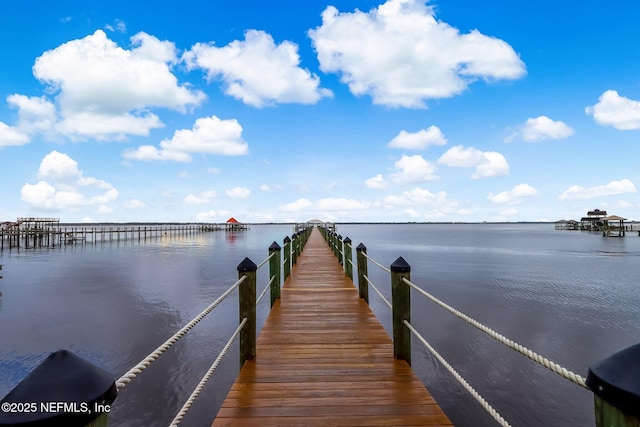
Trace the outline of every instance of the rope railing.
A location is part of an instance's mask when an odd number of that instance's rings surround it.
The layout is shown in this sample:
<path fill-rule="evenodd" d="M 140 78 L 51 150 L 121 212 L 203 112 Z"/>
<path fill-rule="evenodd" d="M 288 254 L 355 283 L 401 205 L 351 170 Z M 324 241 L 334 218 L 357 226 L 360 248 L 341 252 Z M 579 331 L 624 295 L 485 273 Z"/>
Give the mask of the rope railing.
<path fill-rule="evenodd" d="M 585 383 L 586 379 L 579 375 L 566 369 L 554 362 L 507 338 L 488 327 L 447 304 L 417 286 L 409 280 L 403 277 L 402 281 L 422 295 L 459 318 L 465 321 L 501 343 L 525 356 L 564 378 L 569 380 L 583 388 L 588 389 Z"/>
<path fill-rule="evenodd" d="M 214 373 L 223 357 L 224 357 L 237 338 L 240 332 L 247 322 L 248 318 L 244 317 L 242 321 L 238 326 L 220 353 L 198 384 L 187 400 L 173 420 L 170 425 L 170 427 L 177 427 L 181 422 L 197 398 L 208 381 Z"/>
<path fill-rule="evenodd" d="M 388 268 L 379 263 L 365 253 L 363 253 L 363 256 L 370 261 L 375 265 L 384 271 L 388 273 L 391 273 L 391 270 Z"/>
<path fill-rule="evenodd" d="M 379 296 L 387 306 L 391 309 L 392 309 L 392 305 L 373 283 L 371 282 L 367 276 L 368 275 L 363 275 L 364 278 L 371 287 Z"/>
<path fill-rule="evenodd" d="M 257 265 L 256 268 L 259 269 L 261 267 L 271 259 L 271 258 L 276 254 L 272 252 L 269 256 Z"/>
<path fill-rule="evenodd" d="M 510 424 L 465 380 L 423 337 L 406 319 L 402 323 L 409 329 L 413 335 L 417 337 L 421 342 L 455 378 L 480 404 L 502 427 L 510 427 Z"/>
<path fill-rule="evenodd" d="M 256 301 L 256 307 L 260 302 L 261 300 L 269 289 L 271 285 L 276 278 L 275 275 L 271 277 L 271 278 L 259 296 Z"/>
<path fill-rule="evenodd" d="M 129 383 L 139 374 L 156 360 L 188 332 L 226 298 L 245 280 L 247 276 L 242 276 L 226 291 L 197 316 L 151 353 L 135 366 L 122 376 L 116 382 L 116 386 L 119 391 Z"/>

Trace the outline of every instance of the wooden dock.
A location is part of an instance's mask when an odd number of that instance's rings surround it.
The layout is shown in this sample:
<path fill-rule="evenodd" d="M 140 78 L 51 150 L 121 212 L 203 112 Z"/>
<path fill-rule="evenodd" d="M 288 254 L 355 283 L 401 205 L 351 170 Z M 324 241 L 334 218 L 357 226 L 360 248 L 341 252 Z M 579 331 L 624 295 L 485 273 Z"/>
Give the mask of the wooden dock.
<path fill-rule="evenodd" d="M 314 229 L 301 255 L 284 284 L 280 300 L 276 301 L 257 340 L 256 359 L 245 362 L 212 426 L 448 426 L 452 424 L 406 362 L 394 358 L 392 341 L 364 300 L 360 299 L 354 283 L 349 279 L 318 231 Z"/>

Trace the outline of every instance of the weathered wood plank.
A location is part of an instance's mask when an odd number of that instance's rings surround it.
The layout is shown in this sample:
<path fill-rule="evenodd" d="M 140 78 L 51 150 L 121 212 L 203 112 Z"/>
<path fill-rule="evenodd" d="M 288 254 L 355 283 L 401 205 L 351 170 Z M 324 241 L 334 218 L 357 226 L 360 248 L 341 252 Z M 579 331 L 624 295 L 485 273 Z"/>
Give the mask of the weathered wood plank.
<path fill-rule="evenodd" d="M 238 375 L 212 426 L 384 426 L 392 425 L 451 426 L 450 422 L 406 362 L 393 358 L 393 342 L 365 302 L 358 297 L 358 290 L 344 273 L 330 249 L 315 229 L 283 288 L 280 300 L 276 301 L 257 340 L 257 358 L 244 363 Z"/>

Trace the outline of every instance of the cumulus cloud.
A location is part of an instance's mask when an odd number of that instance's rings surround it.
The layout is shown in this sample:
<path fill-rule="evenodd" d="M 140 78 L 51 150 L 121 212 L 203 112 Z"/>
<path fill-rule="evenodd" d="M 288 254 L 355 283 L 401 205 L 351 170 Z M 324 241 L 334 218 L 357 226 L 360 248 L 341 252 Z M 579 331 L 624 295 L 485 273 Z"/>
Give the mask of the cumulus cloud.
<path fill-rule="evenodd" d="M 238 187 L 240 186 L 226 190 L 224 194 L 228 197 L 233 198 L 243 198 L 241 199 L 248 198 L 250 195 L 250 191 L 248 188 L 244 187 Z"/>
<path fill-rule="evenodd" d="M 635 185 L 628 179 L 624 179 L 617 181 L 612 181 L 608 184 L 586 188 L 578 185 L 573 185 L 558 197 L 559 200 L 574 199 L 591 199 L 591 198 L 637 192 Z"/>
<path fill-rule="evenodd" d="M 281 206 L 280 205 L 279 210 L 286 212 L 296 212 L 307 209 L 313 206 L 313 203 L 309 200 L 305 198 L 300 198 L 295 201 Z"/>
<path fill-rule="evenodd" d="M 384 198 L 384 202 L 386 205 L 394 207 L 399 206 L 408 206 L 431 205 L 440 205 L 444 203 L 446 199 L 447 193 L 443 191 L 441 191 L 435 194 L 426 189 L 420 188 L 416 188 L 405 191 L 400 195 L 390 195 Z"/>
<path fill-rule="evenodd" d="M 396 148 L 417 150 L 424 149 L 431 145 L 446 145 L 447 140 L 437 126 L 432 125 L 427 129 L 423 129 L 414 133 L 410 133 L 403 130 L 389 142 L 388 147 L 391 148 Z"/>
<path fill-rule="evenodd" d="M 347 84 L 354 95 L 370 95 L 374 103 L 394 107 L 423 108 L 427 99 L 446 98 L 461 93 L 471 83 L 479 79 L 490 80 L 517 79 L 526 74 L 525 65 L 510 45 L 503 40 L 482 34 L 476 29 L 464 35 L 446 23 L 437 20 L 433 9 L 422 0 L 390 0 L 366 13 L 358 10 L 340 13 L 334 6 L 327 7 L 322 14 L 322 25 L 309 31 L 323 72 L 340 74 L 342 83 Z"/>
<path fill-rule="evenodd" d="M 411 156 L 403 155 L 399 160 L 394 163 L 394 167 L 398 172 L 393 173 L 391 177 L 394 182 L 400 184 L 412 183 L 416 182 L 434 180 L 439 179 L 435 174 L 437 167 L 432 163 L 427 161 L 420 155 L 415 155 Z"/>
<path fill-rule="evenodd" d="M 50 210 L 72 210 L 91 205 L 104 205 L 118 199 L 118 191 L 110 184 L 100 179 L 83 175 L 83 171 L 79 169 L 77 162 L 65 154 L 53 151 L 41 160 L 37 176 L 40 180 L 35 184 L 26 184 L 22 187 L 21 194 L 22 200 L 35 207 Z"/>
<path fill-rule="evenodd" d="M 0 121 L 0 148 L 8 146 L 16 146 L 28 144 L 30 142 L 30 138 L 25 134 L 21 132 L 16 128 L 8 125 Z"/>
<path fill-rule="evenodd" d="M 320 210 L 327 211 L 335 211 L 356 210 L 360 210 L 367 209 L 372 206 L 369 202 L 359 201 L 354 199 L 342 198 L 321 198 L 316 204 L 316 208 Z"/>
<path fill-rule="evenodd" d="M 197 153 L 230 156 L 243 155 L 248 153 L 248 145 L 242 138 L 242 128 L 236 119 L 223 120 L 215 116 L 197 119 L 192 129 L 183 129 L 175 131 L 172 138 L 161 141 L 160 148 L 150 145 L 144 145 L 132 150 L 124 150 L 122 154 L 127 159 L 146 161 L 156 161 L 163 160 L 167 161 L 188 162 L 192 159 L 191 154 Z M 219 173 L 218 168 L 211 173 Z"/>
<path fill-rule="evenodd" d="M 617 91 L 613 90 L 607 90 L 600 96 L 598 101 L 595 105 L 586 107 L 585 110 L 586 114 L 591 115 L 598 124 L 606 126 L 612 126 L 619 130 L 635 130 L 640 129 L 640 101 L 633 100 L 619 95 Z"/>
<path fill-rule="evenodd" d="M 534 118 L 529 118 L 524 124 L 519 126 L 510 136 L 505 139 L 509 142 L 517 138 L 522 138 L 524 141 L 531 142 L 550 139 L 562 139 L 573 135 L 574 130 L 562 121 L 555 121 L 544 115 Z"/>
<path fill-rule="evenodd" d="M 220 79 L 225 85 L 225 93 L 249 105 L 260 107 L 277 103 L 291 103 L 314 104 L 324 97 L 332 96 L 332 91 L 320 87 L 319 78 L 305 69 L 299 67 L 300 59 L 297 45 L 286 40 L 277 46 L 271 35 L 262 31 L 247 30 L 244 41 L 235 40 L 224 47 L 217 47 L 212 43 L 208 44 L 198 43 L 182 56 L 189 69 L 202 68 L 206 72 L 208 80 Z"/>
<path fill-rule="evenodd" d="M 184 202 L 188 204 L 206 204 L 211 202 L 213 198 L 217 197 L 217 192 L 213 190 L 209 191 L 201 192 L 197 194 L 189 194 L 185 197 Z"/>
<path fill-rule="evenodd" d="M 509 166 L 505 158 L 501 153 L 489 151 L 485 152 L 472 147 L 465 148 L 460 145 L 452 147 L 448 150 L 438 159 L 438 163 L 453 167 L 476 167 L 475 173 L 470 178 L 475 179 L 486 177 L 490 177 L 509 174 Z"/>
<path fill-rule="evenodd" d="M 199 222 L 220 222 L 224 221 L 233 214 L 229 211 L 223 210 L 210 210 L 208 211 L 200 212 L 196 214 L 196 220 Z"/>
<path fill-rule="evenodd" d="M 151 129 L 162 127 L 160 119 L 148 110 L 154 106 L 182 111 L 200 104 L 206 97 L 202 92 L 190 90 L 186 85 L 180 85 L 170 67 L 178 62 L 175 45 L 142 32 L 131 37 L 132 49 L 126 50 L 108 38 L 103 30 L 98 30 L 91 35 L 65 43 L 52 50 L 46 52 L 36 59 L 33 71 L 36 78 L 48 85 L 47 92 L 56 94 L 60 117 L 55 127 L 58 133 L 75 140 L 93 138 L 102 140 L 121 139 L 126 135 L 136 135 L 147 136 Z"/>
<path fill-rule="evenodd" d="M 534 196 L 538 195 L 538 191 L 533 187 L 525 183 L 517 185 L 511 190 L 501 192 L 497 194 L 490 193 L 487 198 L 491 201 L 495 203 L 502 203 L 513 204 L 521 202 L 522 198 Z"/>
<path fill-rule="evenodd" d="M 377 175 L 373 177 L 368 179 L 365 181 L 365 185 L 370 188 L 377 189 L 383 189 L 387 187 L 388 185 L 382 174 L 377 174 Z"/>

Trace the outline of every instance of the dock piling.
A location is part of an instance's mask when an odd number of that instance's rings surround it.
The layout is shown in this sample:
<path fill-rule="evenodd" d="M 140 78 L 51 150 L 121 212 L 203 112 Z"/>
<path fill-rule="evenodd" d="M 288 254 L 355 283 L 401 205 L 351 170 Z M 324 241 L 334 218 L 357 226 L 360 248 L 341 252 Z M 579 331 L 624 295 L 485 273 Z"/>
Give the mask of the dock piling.
<path fill-rule="evenodd" d="M 411 365 L 411 332 L 403 323 L 405 320 L 411 322 L 410 309 L 411 305 L 410 300 L 410 288 L 402 281 L 403 277 L 410 281 L 410 275 L 411 267 L 401 256 L 390 265 L 391 275 L 393 327 L 394 356 L 399 359 L 406 360 L 409 365 Z"/>
<path fill-rule="evenodd" d="M 256 277 L 257 265 L 247 257 L 237 266 L 238 276 L 239 279 L 246 275 L 245 281 L 239 285 L 239 323 L 241 323 L 246 316 L 247 322 L 240 332 L 239 339 L 240 366 L 242 366 L 246 360 L 251 360 L 256 358 Z"/>

